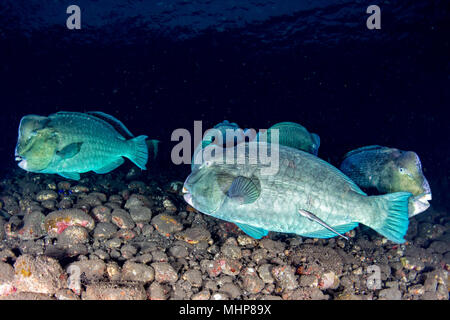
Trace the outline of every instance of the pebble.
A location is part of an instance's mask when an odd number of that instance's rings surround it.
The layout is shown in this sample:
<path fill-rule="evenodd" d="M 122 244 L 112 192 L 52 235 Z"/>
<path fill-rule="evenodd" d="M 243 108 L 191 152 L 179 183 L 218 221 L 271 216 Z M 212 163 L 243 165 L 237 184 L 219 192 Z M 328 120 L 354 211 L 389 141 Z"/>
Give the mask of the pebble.
<path fill-rule="evenodd" d="M 111 223 L 105 222 L 101 222 L 99 223 L 98 223 L 94 230 L 93 235 L 94 239 L 98 239 L 105 240 L 112 238 L 117 231 L 118 230 L 117 226 Z"/>
<path fill-rule="evenodd" d="M 231 283 L 227 283 L 220 287 L 220 291 L 225 293 L 232 299 L 238 299 L 242 294 L 242 292 L 240 288 L 236 284 L 229 282 Z M 244 290 L 246 290 L 245 287 L 244 285 Z"/>
<path fill-rule="evenodd" d="M 307 288 L 303 287 L 295 290 L 289 290 L 285 291 L 282 295 L 282 299 L 285 300 L 326 300 L 330 297 L 329 296 L 322 293 L 322 291 L 318 288 Z"/>
<path fill-rule="evenodd" d="M 191 300 L 209 300 L 211 297 L 210 291 L 208 290 L 203 290 L 199 292 L 193 295 L 192 294 Z"/>
<path fill-rule="evenodd" d="M 55 294 L 58 290 L 67 286 L 66 282 L 67 278 L 64 271 L 57 260 L 49 257 L 40 255 L 35 257 L 28 254 L 20 255 L 14 264 L 14 270 L 15 276 L 14 281 L 14 285 L 17 291 L 50 294 L 50 295 Z"/>
<path fill-rule="evenodd" d="M 141 263 L 146 264 L 152 261 L 153 259 L 153 258 L 152 254 L 149 253 L 145 253 L 135 258 L 137 263 L 138 262 Z"/>
<path fill-rule="evenodd" d="M 67 209 L 65 210 L 53 211 L 46 216 L 44 222 L 44 228 L 49 236 L 55 238 L 64 231 L 67 227 L 72 226 L 80 226 L 85 228 L 90 231 L 94 229 L 95 225 L 94 220 L 88 215 L 82 211 L 78 209 Z"/>
<path fill-rule="evenodd" d="M 111 215 L 111 219 L 114 224 L 121 229 L 132 229 L 136 226 L 130 215 L 128 212 L 122 209 L 114 209 Z"/>
<path fill-rule="evenodd" d="M 101 280 L 104 276 L 106 271 L 106 265 L 104 261 L 99 259 L 92 259 L 94 260 L 89 260 L 77 261 L 72 263 L 67 266 L 66 270 L 72 270 L 76 273 L 80 275 L 81 279 L 82 279 L 88 282 L 93 282 Z"/>
<path fill-rule="evenodd" d="M 280 287 L 284 290 L 292 290 L 298 287 L 297 278 L 295 275 L 295 270 L 293 267 L 286 265 L 282 265 L 280 266 L 276 266 L 272 268 L 272 275 L 277 282 Z"/>
<path fill-rule="evenodd" d="M 89 240 L 89 235 L 87 230 L 83 227 L 78 226 L 74 225 L 76 226 L 70 226 L 65 229 L 58 237 L 58 245 L 60 245 L 66 247 L 70 247 L 79 244 L 87 243 Z"/>
<path fill-rule="evenodd" d="M 274 282 L 274 279 L 272 275 L 272 265 L 270 264 L 264 264 L 259 266 L 258 266 L 257 270 L 260 277 L 266 284 L 270 284 Z"/>
<path fill-rule="evenodd" d="M 171 200 L 167 199 L 166 198 L 163 202 L 163 205 L 166 211 L 172 213 L 176 212 L 177 210 L 176 206 L 175 206 Z"/>
<path fill-rule="evenodd" d="M 106 223 L 111 222 L 111 209 L 105 206 L 101 205 L 93 208 L 91 212 L 94 218 L 97 222 L 102 222 Z"/>
<path fill-rule="evenodd" d="M 188 282 L 189 282 L 192 287 L 196 287 L 200 288 L 201 287 L 203 282 L 202 277 L 202 273 L 198 270 L 192 269 L 187 271 L 183 274 L 182 279 Z"/>
<path fill-rule="evenodd" d="M 435 252 L 441 254 L 445 254 L 445 253 L 450 251 L 450 247 L 448 243 L 443 241 L 434 241 L 430 244 L 429 248 Z"/>
<path fill-rule="evenodd" d="M 60 190 L 68 191 L 69 190 L 71 185 L 70 182 L 66 181 L 62 181 L 57 184 L 57 189 Z"/>
<path fill-rule="evenodd" d="M 116 248 L 120 248 L 123 242 L 122 241 L 120 238 L 114 238 L 112 239 L 107 241 L 105 245 L 106 245 L 107 248 L 111 249 Z"/>
<path fill-rule="evenodd" d="M 40 202 L 47 201 L 51 201 L 56 200 L 58 199 L 58 195 L 55 191 L 51 190 L 45 190 L 38 192 L 36 196 L 36 200 Z"/>
<path fill-rule="evenodd" d="M 302 287 L 311 287 L 309 288 L 318 287 L 319 285 L 319 279 L 314 275 L 301 275 L 299 281 L 299 285 Z"/>
<path fill-rule="evenodd" d="M 165 252 L 159 249 L 151 252 L 153 253 L 152 254 L 153 262 L 166 262 L 168 261 L 168 257 L 165 253 Z"/>
<path fill-rule="evenodd" d="M 122 268 L 122 280 L 127 281 L 132 281 L 139 282 L 148 283 L 152 282 L 155 278 L 155 272 L 153 268 L 144 264 L 132 262 L 130 261 L 126 261 Z"/>
<path fill-rule="evenodd" d="M 56 202 L 51 200 L 46 200 L 41 203 L 41 205 L 42 207 L 49 210 L 54 210 L 56 205 Z"/>
<path fill-rule="evenodd" d="M 120 229 L 120 230 L 116 232 L 115 237 L 120 238 L 126 241 L 129 241 L 135 238 L 136 237 L 136 233 L 132 230 L 128 229 Z"/>
<path fill-rule="evenodd" d="M 63 198 L 59 203 L 58 201 L 57 208 L 61 210 L 64 209 L 68 209 L 72 208 L 73 204 L 73 203 L 72 199 L 68 198 Z M 84 213 L 84 210 L 83 211 Z"/>
<path fill-rule="evenodd" d="M 132 194 L 125 204 L 124 208 L 125 207 L 127 209 L 131 209 L 135 207 L 146 207 L 150 208 L 153 206 L 153 202 L 145 196 L 140 194 Z"/>
<path fill-rule="evenodd" d="M 5 228 L 5 223 L 4 219 L 0 217 L 0 240 L 3 240 L 5 237 L 5 231 L 4 226 Z"/>
<path fill-rule="evenodd" d="M 157 282 L 153 282 L 149 287 L 147 291 L 147 294 L 150 300 L 167 300 L 170 289 L 165 285 L 163 285 Z"/>
<path fill-rule="evenodd" d="M 401 300 L 402 296 L 402 294 L 400 290 L 395 288 L 390 288 L 386 289 L 383 289 L 379 291 L 378 295 L 380 300 Z"/>
<path fill-rule="evenodd" d="M 224 257 L 232 259 L 240 259 L 242 258 L 242 254 L 241 249 L 239 246 L 235 245 L 224 245 L 223 247 L 222 245 L 221 251 Z"/>
<path fill-rule="evenodd" d="M 119 281 L 121 278 L 121 269 L 118 264 L 114 261 L 110 261 L 106 263 L 106 274 L 109 280 L 112 281 Z"/>
<path fill-rule="evenodd" d="M 324 290 L 329 289 L 337 289 L 340 283 L 339 279 L 336 274 L 332 271 L 328 271 L 328 272 L 323 273 L 320 278 L 320 284 L 319 282 L 320 289 Z"/>
<path fill-rule="evenodd" d="M 154 217 L 151 222 L 152 224 L 159 233 L 167 237 L 183 229 L 183 226 L 177 217 L 172 216 L 164 213 L 163 213 Z"/>
<path fill-rule="evenodd" d="M 55 298 L 58 300 L 80 300 L 80 297 L 72 291 L 69 289 L 59 289 L 55 294 Z"/>
<path fill-rule="evenodd" d="M 32 240 L 37 239 L 41 237 L 45 234 L 43 228 L 43 223 L 45 219 L 45 215 L 40 212 L 35 212 L 30 213 L 24 217 L 24 226 L 17 232 L 18 236 L 21 240 Z"/>
<path fill-rule="evenodd" d="M 137 223 L 145 223 L 150 222 L 152 217 L 152 213 L 151 209 L 141 206 L 143 207 L 132 207 L 130 210 L 130 215 L 134 222 Z"/>
<path fill-rule="evenodd" d="M 69 189 L 72 193 L 76 194 L 87 193 L 89 192 L 89 188 L 85 186 L 81 185 L 78 185 L 74 186 Z"/>
<path fill-rule="evenodd" d="M 16 292 L 12 294 L 7 296 L 0 297 L 0 300 L 25 300 L 29 301 L 36 300 L 56 300 L 47 294 L 30 292 Z"/>
<path fill-rule="evenodd" d="M 269 251 L 278 252 L 283 252 L 285 249 L 285 244 L 279 241 L 275 241 L 267 238 L 263 239 L 262 239 L 259 244 L 261 248 L 263 248 Z"/>
<path fill-rule="evenodd" d="M 253 248 L 256 244 L 257 243 L 255 239 L 247 235 L 239 235 L 237 239 L 238 244 L 241 246 L 245 246 L 251 248 Z"/>
<path fill-rule="evenodd" d="M 146 292 L 142 284 L 136 283 L 95 283 L 86 286 L 86 290 L 87 291 L 83 292 L 82 299 L 85 300 L 146 300 L 147 296 Z"/>
<path fill-rule="evenodd" d="M 174 269 L 169 263 L 165 262 L 155 262 L 150 265 L 154 268 L 155 274 L 155 280 L 160 283 L 174 283 L 178 280 L 178 276 L 176 271 Z"/>
<path fill-rule="evenodd" d="M 262 279 L 258 277 L 256 270 L 253 268 L 247 268 L 242 271 L 242 283 L 243 289 L 249 293 L 254 294 L 256 294 L 260 292 L 264 289 L 265 285 L 265 283 Z"/>
<path fill-rule="evenodd" d="M 241 269 L 242 269 L 242 264 L 239 260 L 226 258 L 222 258 L 224 259 L 220 259 L 216 262 L 218 262 L 221 270 L 223 274 L 235 276 L 239 274 Z"/>
<path fill-rule="evenodd" d="M 0 297 L 8 295 L 13 293 L 17 290 L 14 286 L 14 277 L 15 275 L 14 270 L 12 266 L 6 263 L 2 262 L 0 262 Z"/>
<path fill-rule="evenodd" d="M 128 260 L 128 259 L 133 258 L 137 253 L 137 247 L 131 244 L 125 244 L 127 245 L 123 245 L 120 250 L 122 257 Z"/>
<path fill-rule="evenodd" d="M 174 257 L 177 258 L 183 258 L 188 256 L 188 251 L 186 247 L 178 245 L 174 245 L 176 246 L 172 246 L 169 250 L 169 254 Z"/>

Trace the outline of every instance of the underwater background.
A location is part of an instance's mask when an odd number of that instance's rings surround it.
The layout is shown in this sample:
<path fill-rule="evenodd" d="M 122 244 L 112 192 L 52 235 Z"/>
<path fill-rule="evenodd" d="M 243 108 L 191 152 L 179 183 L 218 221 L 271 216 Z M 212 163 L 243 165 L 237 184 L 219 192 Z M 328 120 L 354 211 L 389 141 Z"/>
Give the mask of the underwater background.
<path fill-rule="evenodd" d="M 59 111 L 102 111 L 118 118 L 137 136 L 142 134 L 161 141 L 158 158 L 147 165 L 149 176 L 166 175 L 168 180 L 184 181 L 190 171 L 190 165 L 175 166 L 169 155 L 176 142 L 171 142 L 171 133 L 177 128 L 185 128 L 193 132 L 194 120 L 202 120 L 204 130 L 226 119 L 246 128 L 267 128 L 280 121 L 291 121 L 300 123 L 321 137 L 320 157 L 338 167 L 346 152 L 362 146 L 375 144 L 414 151 L 419 155 L 433 194 L 432 208 L 447 218 L 449 209 L 450 143 L 449 127 L 450 85 L 450 10 L 447 1 L 318 1 L 174 1 L 100 1 L 2 0 L 0 4 L 0 86 L 1 108 L 0 178 L 12 179 L 19 170 L 13 158 L 20 118 L 28 114 L 46 115 Z M 381 7 L 381 30 L 370 30 L 366 27 L 367 7 L 375 3 Z M 66 7 L 76 3 L 81 9 L 81 30 L 68 30 Z M 116 170 L 125 174 L 133 165 L 128 163 Z"/>

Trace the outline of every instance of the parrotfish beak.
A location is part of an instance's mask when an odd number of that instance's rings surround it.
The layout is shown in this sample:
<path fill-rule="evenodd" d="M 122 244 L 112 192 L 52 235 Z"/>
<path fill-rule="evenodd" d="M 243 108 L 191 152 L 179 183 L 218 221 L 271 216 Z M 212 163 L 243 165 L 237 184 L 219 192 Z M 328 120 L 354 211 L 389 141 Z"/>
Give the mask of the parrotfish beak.
<path fill-rule="evenodd" d="M 28 166 L 27 164 L 27 160 L 17 160 L 20 161 L 18 165 L 19 167 L 25 170 L 27 170 Z"/>
<path fill-rule="evenodd" d="M 184 186 L 182 190 L 183 194 L 183 197 L 186 202 L 191 206 L 193 207 L 192 196 L 189 192 L 187 188 L 185 187 Z"/>

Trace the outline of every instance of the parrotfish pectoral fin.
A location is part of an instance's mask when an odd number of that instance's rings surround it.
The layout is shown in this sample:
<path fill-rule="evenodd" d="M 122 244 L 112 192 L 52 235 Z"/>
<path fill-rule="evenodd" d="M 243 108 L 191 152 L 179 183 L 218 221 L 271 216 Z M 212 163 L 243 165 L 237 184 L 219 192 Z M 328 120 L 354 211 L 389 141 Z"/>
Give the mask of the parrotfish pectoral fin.
<path fill-rule="evenodd" d="M 57 155 L 64 159 L 68 159 L 72 158 L 80 152 L 83 142 L 79 142 L 77 143 L 73 143 L 68 145 L 61 150 L 57 152 Z"/>
<path fill-rule="evenodd" d="M 337 231 L 315 215 L 308 211 L 301 209 L 298 210 L 301 215 L 311 220 L 316 222 L 321 225 L 325 228 L 333 232 L 337 235 L 347 240 L 348 240 L 348 238 Z"/>
<path fill-rule="evenodd" d="M 237 226 L 244 232 L 251 237 L 256 239 L 260 239 L 263 237 L 268 235 L 268 231 L 264 229 L 255 227 L 245 224 L 236 223 Z"/>
<path fill-rule="evenodd" d="M 146 170 L 146 166 L 148 159 L 148 147 L 146 142 L 147 136 L 139 136 L 135 138 L 128 141 L 130 145 L 130 152 L 128 155 L 124 155 L 128 158 L 134 163 L 142 170 Z"/>
<path fill-rule="evenodd" d="M 95 173 L 100 174 L 105 174 L 110 172 L 114 170 L 120 166 L 124 163 L 124 159 L 121 157 L 120 157 L 107 165 L 99 169 L 94 170 Z"/>
<path fill-rule="evenodd" d="M 395 192 L 397 193 L 392 193 L 381 196 L 372 196 L 378 201 L 382 202 L 379 210 L 373 214 L 378 214 L 377 222 L 381 222 L 376 225 L 377 226 L 367 225 L 393 242 L 400 243 L 405 243 L 404 237 L 407 233 L 409 222 L 409 217 L 408 210 L 409 198 L 413 195 L 408 192 Z"/>
<path fill-rule="evenodd" d="M 80 174 L 75 172 L 64 172 L 62 173 L 57 173 L 61 176 L 65 178 L 78 181 L 79 179 L 80 181 Z"/>
<path fill-rule="evenodd" d="M 227 196 L 232 199 L 236 199 L 242 202 L 242 204 L 249 204 L 255 202 L 259 198 L 261 190 L 259 184 L 258 186 L 258 181 L 246 177 L 240 176 L 233 180 L 229 189 L 227 193 Z"/>

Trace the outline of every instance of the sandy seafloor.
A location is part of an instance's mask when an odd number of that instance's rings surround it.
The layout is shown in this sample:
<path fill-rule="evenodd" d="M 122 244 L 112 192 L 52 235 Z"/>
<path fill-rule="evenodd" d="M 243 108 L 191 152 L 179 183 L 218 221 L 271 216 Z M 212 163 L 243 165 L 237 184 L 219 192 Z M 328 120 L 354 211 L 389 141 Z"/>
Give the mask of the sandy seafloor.
<path fill-rule="evenodd" d="M 268 237 L 258 240 L 248 237 L 234 225 L 199 213 L 187 206 L 181 195 L 182 180 L 156 173 L 145 173 L 132 169 L 123 168 L 106 175 L 84 174 L 80 181 L 68 181 L 58 176 L 31 174 L 18 169 L 13 170 L 0 184 L 1 217 L 0 222 L 0 299 L 47 299 L 222 300 L 237 299 L 241 300 L 304 299 L 329 300 L 333 299 L 350 300 L 402 299 L 407 300 L 448 300 L 448 272 L 450 265 L 450 219 L 446 212 L 432 207 L 425 212 L 411 219 L 406 243 L 399 245 L 391 242 L 362 225 L 349 233 L 350 241 L 338 238 L 316 239 L 270 232 Z"/>

